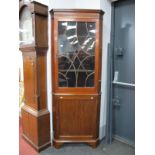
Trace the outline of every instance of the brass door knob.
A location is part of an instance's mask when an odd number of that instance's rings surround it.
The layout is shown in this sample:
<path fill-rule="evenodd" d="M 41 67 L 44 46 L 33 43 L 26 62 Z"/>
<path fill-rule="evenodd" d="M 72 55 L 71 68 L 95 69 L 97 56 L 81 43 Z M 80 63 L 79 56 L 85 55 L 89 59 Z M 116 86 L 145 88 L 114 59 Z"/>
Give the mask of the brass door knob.
<path fill-rule="evenodd" d="M 91 100 L 95 99 L 93 98 L 95 97 L 91 97 Z"/>

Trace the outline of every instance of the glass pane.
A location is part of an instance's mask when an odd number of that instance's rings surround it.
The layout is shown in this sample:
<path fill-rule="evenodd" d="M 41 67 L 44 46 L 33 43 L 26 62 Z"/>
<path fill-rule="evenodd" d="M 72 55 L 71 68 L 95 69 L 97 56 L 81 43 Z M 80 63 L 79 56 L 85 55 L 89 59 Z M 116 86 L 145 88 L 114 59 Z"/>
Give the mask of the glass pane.
<path fill-rule="evenodd" d="M 59 87 L 94 87 L 95 64 L 95 53 L 96 27 L 95 22 L 82 22 L 64 21 L 60 21 L 62 22 L 58 22 L 58 68 L 59 76 L 58 80 L 59 84 Z"/>
<path fill-rule="evenodd" d="M 66 74 L 62 72 L 60 73 L 59 74 L 59 79 L 58 77 L 59 81 L 59 86 L 63 87 L 67 87 L 68 83 L 67 85 L 67 80 L 65 75 Z"/>
<path fill-rule="evenodd" d="M 28 44 L 32 43 L 34 39 L 32 33 L 32 18 L 31 13 L 28 8 L 29 7 L 25 7 L 22 11 L 20 18 L 19 26 L 20 38 L 19 36 L 20 40 L 20 44 Z"/>

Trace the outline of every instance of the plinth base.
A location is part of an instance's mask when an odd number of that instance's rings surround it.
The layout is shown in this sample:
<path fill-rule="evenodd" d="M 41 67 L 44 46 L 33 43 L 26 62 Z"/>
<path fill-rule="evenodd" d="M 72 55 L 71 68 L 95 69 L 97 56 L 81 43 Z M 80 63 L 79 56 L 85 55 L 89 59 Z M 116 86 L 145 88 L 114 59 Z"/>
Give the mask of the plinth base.
<path fill-rule="evenodd" d="M 92 147 L 92 148 L 96 148 L 99 142 L 99 140 L 98 139 L 94 140 L 90 140 L 80 141 L 74 140 L 76 141 L 72 140 L 73 141 L 58 140 L 54 139 L 53 142 L 53 146 L 57 149 L 61 148 L 61 146 L 65 143 L 85 143 Z"/>
<path fill-rule="evenodd" d="M 32 109 L 29 107 L 24 105 L 22 109 L 22 121 L 23 133 L 23 137 L 33 148 L 39 152 L 44 149 L 51 145 L 50 134 L 50 114 L 48 110 L 37 111 Z"/>

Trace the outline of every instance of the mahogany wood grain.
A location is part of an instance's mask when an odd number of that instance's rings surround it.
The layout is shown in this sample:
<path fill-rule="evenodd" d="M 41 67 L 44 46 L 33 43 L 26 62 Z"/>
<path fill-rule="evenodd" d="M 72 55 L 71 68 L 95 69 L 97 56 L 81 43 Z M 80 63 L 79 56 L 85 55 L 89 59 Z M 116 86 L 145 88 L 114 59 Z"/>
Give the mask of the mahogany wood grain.
<path fill-rule="evenodd" d="M 22 117 L 23 135 L 24 139 L 29 143 L 39 152 L 44 149 L 50 146 L 51 145 L 50 136 L 50 122 L 49 124 L 50 118 L 50 113 L 48 112 L 47 114 L 40 116 L 35 116 L 29 112 L 22 109 Z"/>
<path fill-rule="evenodd" d="M 32 28 L 34 40 L 33 42 L 27 45 L 20 45 L 20 49 L 28 46 L 32 47 L 32 46 L 44 48 L 48 48 L 48 24 L 47 20 L 48 12 L 48 8 L 47 6 L 35 1 L 29 2 L 22 0 L 19 4 L 19 21 L 21 16 L 21 15 L 24 8 L 27 7 L 30 12 L 31 12 L 32 18 Z"/>
<path fill-rule="evenodd" d="M 48 46 L 48 23 L 47 19 L 48 11 L 48 7 L 37 2 L 30 2 L 20 1 L 19 14 L 19 18 L 21 15 L 24 7 L 28 7 L 29 11 L 31 12 L 32 20 L 32 26 L 34 41 L 30 44 L 20 45 L 20 49 L 22 52 L 23 58 L 24 80 L 24 88 L 25 104 L 22 108 L 22 115 L 23 135 L 24 139 L 32 145 L 38 152 L 50 146 L 51 145 L 50 134 L 50 114 L 48 110 L 47 109 L 47 88 L 46 83 L 47 85 L 46 78 L 47 80 L 46 73 L 46 57 Z"/>
<path fill-rule="evenodd" d="M 54 10 L 51 10 L 52 23 L 51 24 L 52 37 L 51 41 L 52 47 L 52 58 L 51 56 L 52 62 L 52 85 L 53 103 L 52 107 L 53 111 L 53 126 L 54 134 L 53 145 L 57 148 L 59 148 L 65 143 L 75 142 L 74 143 L 84 142 L 88 144 L 92 147 L 95 148 L 99 142 L 98 138 L 99 134 L 99 127 L 100 105 L 101 83 L 101 74 L 102 40 L 102 16 L 104 12 L 100 10 L 81 10 L 77 9 L 73 10 L 65 10 L 58 9 Z M 95 22 L 96 26 L 96 34 L 95 57 L 95 74 L 94 87 L 75 87 L 77 88 L 71 87 L 59 87 L 58 84 L 58 21 L 94 22 Z"/>

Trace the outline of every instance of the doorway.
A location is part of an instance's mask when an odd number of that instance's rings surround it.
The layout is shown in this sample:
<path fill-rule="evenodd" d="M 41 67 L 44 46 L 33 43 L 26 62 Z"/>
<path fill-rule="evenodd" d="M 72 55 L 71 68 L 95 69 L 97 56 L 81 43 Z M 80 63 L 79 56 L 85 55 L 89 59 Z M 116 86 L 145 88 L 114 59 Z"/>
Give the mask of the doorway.
<path fill-rule="evenodd" d="M 111 98 L 112 110 L 112 126 L 111 130 L 112 132 L 113 138 L 131 145 L 134 146 L 135 140 L 135 1 L 133 0 L 122 0 L 115 2 L 113 5 L 113 37 L 112 44 L 113 42 L 112 51 L 112 88 L 112 94 Z"/>

